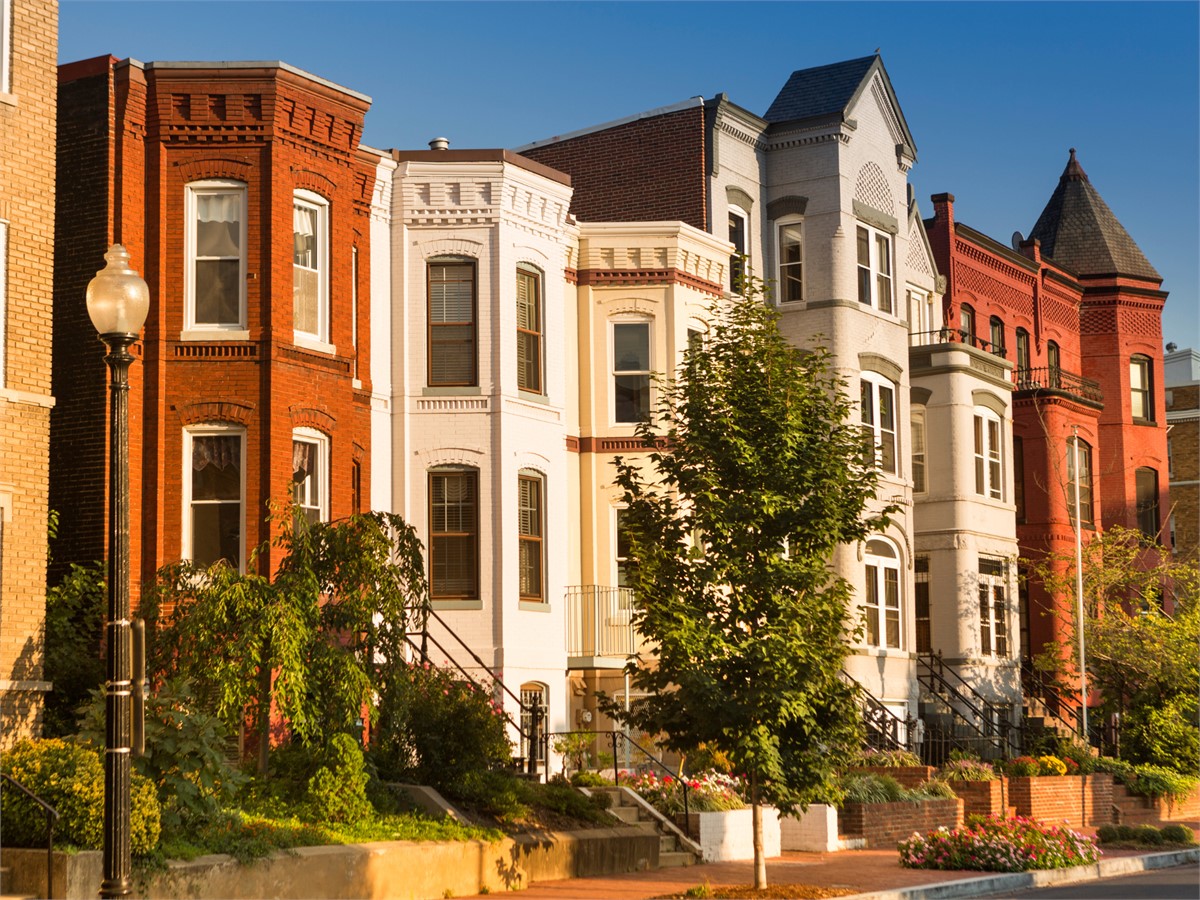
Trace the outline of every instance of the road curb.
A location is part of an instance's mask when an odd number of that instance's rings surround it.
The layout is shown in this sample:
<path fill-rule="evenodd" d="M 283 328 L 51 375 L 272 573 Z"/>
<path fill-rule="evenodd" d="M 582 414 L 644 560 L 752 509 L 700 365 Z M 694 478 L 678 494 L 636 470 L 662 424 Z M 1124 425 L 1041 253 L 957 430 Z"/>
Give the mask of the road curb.
<path fill-rule="evenodd" d="M 1089 881 L 1162 868 L 1167 868 L 1200 861 L 1200 849 L 1181 850 L 1102 860 L 1094 864 L 1063 869 L 1015 873 L 1003 873 L 929 885 L 856 894 L 842 898 L 842 900 L 954 900 L 1055 885 Z"/>

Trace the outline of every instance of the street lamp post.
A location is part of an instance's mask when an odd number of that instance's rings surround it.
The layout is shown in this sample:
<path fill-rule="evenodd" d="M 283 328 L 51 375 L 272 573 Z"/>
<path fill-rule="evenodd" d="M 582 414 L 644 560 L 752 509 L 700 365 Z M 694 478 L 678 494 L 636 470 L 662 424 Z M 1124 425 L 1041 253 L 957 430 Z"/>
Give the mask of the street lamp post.
<path fill-rule="evenodd" d="M 108 586 L 107 659 L 105 690 L 106 716 L 103 875 L 99 896 L 106 898 L 127 897 L 131 892 L 131 801 L 132 649 L 130 611 L 128 407 L 128 370 L 134 358 L 129 349 L 137 341 L 149 307 L 148 286 L 129 265 L 130 256 L 123 246 L 115 243 L 105 255 L 106 265 L 87 286 L 86 299 L 88 313 L 108 351 L 104 359 L 110 369 Z"/>

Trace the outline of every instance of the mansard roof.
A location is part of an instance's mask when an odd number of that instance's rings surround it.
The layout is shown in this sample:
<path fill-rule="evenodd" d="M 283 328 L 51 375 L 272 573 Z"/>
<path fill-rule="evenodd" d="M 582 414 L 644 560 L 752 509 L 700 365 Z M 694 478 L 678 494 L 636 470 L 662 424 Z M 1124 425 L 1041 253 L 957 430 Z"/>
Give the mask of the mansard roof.
<path fill-rule="evenodd" d="M 1121 274 L 1161 282 L 1161 276 L 1150 263 L 1101 197 L 1076 159 L 1076 149 L 1071 147 L 1068 162 L 1057 187 L 1033 228 L 1029 238 L 1040 240 L 1043 255 L 1083 276 Z"/>

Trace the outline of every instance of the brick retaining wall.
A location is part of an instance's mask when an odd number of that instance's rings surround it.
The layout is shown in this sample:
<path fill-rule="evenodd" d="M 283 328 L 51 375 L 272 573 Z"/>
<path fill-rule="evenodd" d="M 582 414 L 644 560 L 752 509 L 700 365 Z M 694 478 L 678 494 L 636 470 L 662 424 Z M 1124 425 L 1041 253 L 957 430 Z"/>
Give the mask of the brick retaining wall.
<path fill-rule="evenodd" d="M 1200 821 L 1200 787 L 1188 797 L 1179 801 L 1172 801 L 1166 798 L 1151 798 L 1133 794 L 1123 785 L 1113 785 L 1112 804 L 1114 808 L 1113 821 L 1118 824 L 1140 825 L 1145 824 L 1158 825 L 1171 822 L 1191 822 Z"/>
<path fill-rule="evenodd" d="M 844 836 L 865 838 L 869 848 L 894 848 L 898 841 L 908 838 L 915 832 L 925 833 L 942 826 L 954 828 L 962 825 L 964 820 L 964 805 L 961 799 L 902 802 L 861 804 L 848 802 L 838 812 L 839 832 Z"/>
<path fill-rule="evenodd" d="M 1009 803 L 1019 815 L 1030 817 L 1049 824 L 1098 825 L 1110 822 L 1113 797 L 1113 781 L 1111 775 L 1098 773 L 1090 775 L 1064 776 L 1009 777 Z"/>
<path fill-rule="evenodd" d="M 952 788 L 964 802 L 964 817 L 975 815 L 990 815 L 1007 816 L 1010 801 L 1007 781 L 1001 777 L 987 782 L 965 782 L 957 781 L 949 783 Z"/>

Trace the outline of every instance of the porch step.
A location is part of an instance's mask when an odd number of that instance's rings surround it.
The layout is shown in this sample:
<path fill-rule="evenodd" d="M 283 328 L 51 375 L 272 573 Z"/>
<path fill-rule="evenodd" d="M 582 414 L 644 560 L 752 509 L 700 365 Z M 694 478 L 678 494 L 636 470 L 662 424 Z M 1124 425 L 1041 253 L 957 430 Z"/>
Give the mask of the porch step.
<path fill-rule="evenodd" d="M 636 807 L 630 806 L 613 806 L 609 808 L 609 812 L 626 824 L 634 825 L 639 824 L 639 811 Z"/>
<path fill-rule="evenodd" d="M 660 852 L 659 857 L 659 867 L 664 868 L 687 867 L 695 864 L 695 856 L 691 852 L 675 850 L 676 851 Z"/>

